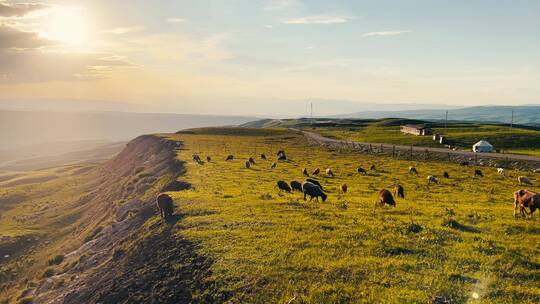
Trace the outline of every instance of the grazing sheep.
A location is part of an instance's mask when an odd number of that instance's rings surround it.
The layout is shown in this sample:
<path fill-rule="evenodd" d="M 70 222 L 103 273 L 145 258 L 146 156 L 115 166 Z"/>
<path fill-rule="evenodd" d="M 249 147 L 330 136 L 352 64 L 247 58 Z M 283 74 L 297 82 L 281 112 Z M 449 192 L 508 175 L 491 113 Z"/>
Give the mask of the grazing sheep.
<path fill-rule="evenodd" d="M 265 154 L 261 154 L 261 156 L 260 156 L 262 160 L 267 160 L 267 158 Z"/>
<path fill-rule="evenodd" d="M 430 175 L 427 177 L 428 185 L 432 183 L 438 184 L 438 181 L 436 177 L 432 175 Z"/>
<path fill-rule="evenodd" d="M 165 219 L 166 219 L 171 216 L 172 216 L 174 209 L 174 204 L 173 200 L 168 194 L 162 193 L 157 196 L 157 206 L 160 212 L 160 216 Z"/>
<path fill-rule="evenodd" d="M 326 175 L 329 176 L 334 177 L 334 175 L 333 171 L 329 168 L 327 168 L 326 171 Z"/>
<path fill-rule="evenodd" d="M 304 176 L 309 177 L 309 175 L 307 169 L 308 168 L 303 168 L 302 173 Z"/>
<path fill-rule="evenodd" d="M 279 161 L 283 161 L 287 160 L 287 158 L 285 154 L 280 154 L 278 158 Z"/>
<path fill-rule="evenodd" d="M 484 177 L 482 171 L 477 169 L 474 171 L 474 177 Z"/>
<path fill-rule="evenodd" d="M 206 157 L 207 161 L 207 162 L 211 162 L 211 157 L 209 156 Z"/>
<path fill-rule="evenodd" d="M 277 152 L 277 156 L 280 156 L 281 154 L 285 154 L 285 151 L 284 150 L 280 150 Z"/>
<path fill-rule="evenodd" d="M 226 159 L 226 161 L 231 161 L 235 158 L 234 157 L 231 153 L 231 155 L 228 155 Z"/>
<path fill-rule="evenodd" d="M 361 174 L 366 175 L 367 173 L 368 172 L 364 169 L 360 167 L 358 169 L 357 167 L 357 172 Z"/>
<path fill-rule="evenodd" d="M 195 154 L 193 155 L 192 156 L 193 160 L 198 163 L 202 161 L 199 155 Z"/>
<path fill-rule="evenodd" d="M 316 185 L 317 186 L 322 190 L 323 190 L 323 187 L 317 180 L 309 178 L 305 180 L 307 181 L 305 182 L 309 182 Z"/>
<path fill-rule="evenodd" d="M 255 160 L 251 157 L 247 160 L 253 165 L 255 165 Z"/>
<path fill-rule="evenodd" d="M 449 177 L 450 179 L 449 173 L 446 171 L 443 172 L 443 177 L 448 179 Z"/>
<path fill-rule="evenodd" d="M 271 165 L 271 169 L 273 169 L 277 167 L 277 163 L 273 162 Z"/>
<path fill-rule="evenodd" d="M 400 198 L 404 198 L 404 189 L 402 185 L 398 184 L 396 184 L 394 188 L 394 194 L 395 196 Z"/>
<path fill-rule="evenodd" d="M 383 189 L 379 191 L 378 196 L 378 200 L 377 204 L 381 206 L 383 206 L 386 204 L 392 206 L 396 206 L 396 205 L 395 201 L 390 191 L 386 190 L 387 189 Z"/>
<path fill-rule="evenodd" d="M 341 185 L 341 191 L 344 193 L 346 193 L 348 189 L 347 184 L 346 185 L 345 183 Z"/>
<path fill-rule="evenodd" d="M 322 190 L 320 187 L 310 182 L 303 182 L 302 187 L 304 195 L 304 200 L 306 200 L 306 196 L 310 196 L 310 203 L 314 197 L 315 198 L 318 203 L 318 197 L 321 197 L 323 202 L 325 202 L 327 198 L 327 196 Z"/>
<path fill-rule="evenodd" d="M 376 170 L 376 166 L 375 165 L 371 165 L 370 169 L 371 171 L 375 171 Z"/>
<path fill-rule="evenodd" d="M 290 182 L 291 189 L 294 191 L 295 190 L 301 192 L 302 192 L 302 184 L 299 182 L 295 180 L 294 180 Z"/>
<path fill-rule="evenodd" d="M 248 161 L 245 162 L 245 167 L 246 169 L 250 169 L 251 167 L 251 163 Z"/>
<path fill-rule="evenodd" d="M 277 182 L 277 185 L 281 192 L 282 191 L 288 192 L 290 193 L 292 191 L 290 186 L 284 181 L 281 181 L 281 180 Z"/>
<path fill-rule="evenodd" d="M 519 176 L 518 179 L 519 184 L 522 185 L 524 184 L 529 185 L 533 185 L 532 181 L 527 177 L 525 176 Z"/>
<path fill-rule="evenodd" d="M 320 173 L 320 169 L 318 168 L 316 168 L 312 173 L 313 177 L 314 175 L 318 175 Z"/>
<path fill-rule="evenodd" d="M 416 168 L 411 166 L 410 168 L 409 166 L 409 173 L 412 174 L 418 174 L 418 172 Z"/>
<path fill-rule="evenodd" d="M 522 216 L 526 216 L 527 212 L 525 207 L 529 207 L 530 211 L 530 216 L 532 217 L 535 210 L 540 208 L 540 194 L 529 190 L 522 189 L 514 193 L 514 204 L 515 202 L 514 211 L 514 218 L 516 215 L 516 211 L 519 205 L 520 213 Z"/>
<path fill-rule="evenodd" d="M 497 168 L 497 173 L 500 175 L 506 176 L 506 170 L 503 168 Z"/>

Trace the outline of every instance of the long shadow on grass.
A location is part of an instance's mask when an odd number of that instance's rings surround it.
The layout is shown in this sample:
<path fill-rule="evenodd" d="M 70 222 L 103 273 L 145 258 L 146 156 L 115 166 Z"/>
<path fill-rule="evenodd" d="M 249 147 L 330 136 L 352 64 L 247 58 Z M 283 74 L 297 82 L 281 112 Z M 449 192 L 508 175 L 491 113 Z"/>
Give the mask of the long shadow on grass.
<path fill-rule="evenodd" d="M 458 230 L 465 232 L 475 233 L 479 233 L 481 232 L 480 229 L 479 229 L 475 227 L 462 224 L 453 219 L 449 219 L 444 221 L 443 226 Z"/>

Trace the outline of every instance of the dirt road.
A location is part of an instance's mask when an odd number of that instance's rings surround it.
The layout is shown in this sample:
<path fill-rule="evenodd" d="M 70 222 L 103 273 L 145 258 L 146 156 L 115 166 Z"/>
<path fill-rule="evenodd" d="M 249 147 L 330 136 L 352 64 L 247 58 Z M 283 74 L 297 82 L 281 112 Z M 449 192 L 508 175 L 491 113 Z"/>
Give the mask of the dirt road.
<path fill-rule="evenodd" d="M 536 163 L 540 165 L 540 157 L 536 157 L 523 155 L 496 153 L 475 153 L 471 151 L 455 151 L 450 149 L 442 148 L 420 147 L 400 145 L 386 144 L 362 142 L 343 140 L 336 139 L 325 137 L 317 133 L 295 129 L 291 129 L 303 133 L 307 138 L 312 140 L 321 144 L 364 147 L 366 146 L 389 151 L 402 151 L 416 153 L 427 153 L 440 154 L 452 156 L 457 156 L 461 158 L 482 159 L 495 159 L 512 161 L 531 162 Z"/>

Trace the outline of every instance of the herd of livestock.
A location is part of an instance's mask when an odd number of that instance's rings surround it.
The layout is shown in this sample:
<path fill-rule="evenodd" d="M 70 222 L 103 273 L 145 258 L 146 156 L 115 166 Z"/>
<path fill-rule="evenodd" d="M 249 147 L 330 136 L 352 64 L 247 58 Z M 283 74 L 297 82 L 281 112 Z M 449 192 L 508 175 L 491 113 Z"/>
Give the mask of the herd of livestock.
<path fill-rule="evenodd" d="M 301 183 L 295 179 L 289 183 L 281 180 L 277 182 L 277 186 L 280 191 L 291 192 L 296 191 L 303 193 L 305 201 L 309 195 L 311 202 L 314 197 L 318 201 L 319 196 L 325 203 L 327 196 L 323 187 L 314 177 L 320 175 L 321 171 L 318 167 L 310 175 L 307 168 L 302 168 L 302 175 L 306 177 L 305 181 Z M 530 190 L 522 189 L 514 193 L 514 217 L 518 209 L 522 216 L 532 216 L 536 209 L 540 209 L 540 194 Z M 387 189 L 383 189 L 378 192 L 378 199 L 376 204 L 382 206 L 386 205 L 395 206 L 396 204 L 394 197 L 403 198 L 405 197 L 404 187 L 399 184 L 394 185 L 393 193 Z M 158 206 L 163 217 L 167 217 L 168 213 L 172 213 L 172 199 L 165 194 L 158 197 Z M 518 176 L 518 183 L 521 185 L 533 185 L 531 179 L 525 176 Z M 254 157 L 250 157 L 245 163 L 245 168 L 249 169 L 256 164 Z M 427 178 L 427 184 L 438 184 L 439 180 L 434 176 L 430 174 Z M 281 150 L 277 154 L 278 161 L 286 161 L 287 157 L 285 151 Z M 335 175 L 331 168 L 327 168 L 325 171 L 327 177 L 334 177 Z M 195 154 L 192 159 L 199 164 L 204 164 L 199 155 Z M 366 175 L 369 171 L 359 166 L 356 173 Z M 409 174 L 419 175 L 418 170 L 414 167 L 409 167 Z M 481 170 L 476 169 L 474 172 L 474 177 L 482 177 L 484 176 Z M 502 168 L 497 168 L 497 173 L 506 177 L 506 169 Z M 342 193 L 345 194 L 348 188 L 346 184 L 342 184 L 340 188 Z M 226 157 L 226 161 L 233 161 L 235 156 L 231 154 Z M 272 162 L 269 168 L 273 169 L 277 167 L 277 162 Z M 445 178 L 450 178 L 449 173 L 445 171 L 442 176 Z M 263 161 L 268 159 L 265 154 L 261 154 L 260 157 Z M 373 164 L 368 170 L 375 171 L 376 167 Z M 212 162 L 211 156 L 206 157 L 207 162 Z M 467 162 L 462 162 L 461 166 L 467 166 Z"/>

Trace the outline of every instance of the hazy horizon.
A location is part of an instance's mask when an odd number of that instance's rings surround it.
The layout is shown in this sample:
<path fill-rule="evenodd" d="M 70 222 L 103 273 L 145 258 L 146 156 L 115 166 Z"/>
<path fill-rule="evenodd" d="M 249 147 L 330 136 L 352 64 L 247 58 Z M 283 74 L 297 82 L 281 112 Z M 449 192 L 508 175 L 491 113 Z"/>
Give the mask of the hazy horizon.
<path fill-rule="evenodd" d="M 535 30 L 540 27 L 540 3 L 535 1 L 504 2 L 430 1 L 311 1 L 289 0 L 261 1 L 199 1 L 195 2 L 159 1 L 50 0 L 36 1 L 0 0 L 0 89 L 3 100 L 97 100 L 131 111 L 134 107 L 146 112 L 243 115 L 306 115 L 310 101 L 319 101 L 315 112 L 325 116 L 362 111 L 362 103 L 373 105 L 392 104 L 405 107 L 410 103 L 444 107 L 455 106 L 540 104 L 539 70 L 540 43 Z"/>

